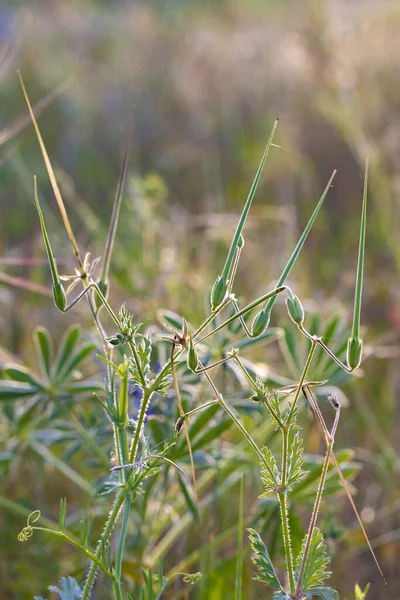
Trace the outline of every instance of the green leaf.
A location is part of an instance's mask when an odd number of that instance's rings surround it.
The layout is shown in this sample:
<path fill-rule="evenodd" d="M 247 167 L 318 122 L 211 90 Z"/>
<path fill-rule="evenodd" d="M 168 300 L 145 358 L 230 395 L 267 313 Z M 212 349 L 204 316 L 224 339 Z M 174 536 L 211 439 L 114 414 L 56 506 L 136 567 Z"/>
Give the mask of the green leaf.
<path fill-rule="evenodd" d="M 100 381 L 92 380 L 83 380 L 85 381 L 80 381 L 73 383 L 68 384 L 67 386 L 62 388 L 62 393 L 66 392 L 68 394 L 73 395 L 77 395 L 85 393 L 91 393 L 95 392 L 104 391 L 104 385 Z"/>
<path fill-rule="evenodd" d="M 18 382 L 27 383 L 34 386 L 38 388 L 42 388 L 43 387 L 40 383 L 32 374 L 30 370 L 22 366 L 15 364 L 6 364 L 4 368 L 4 373 L 8 378 Z"/>
<path fill-rule="evenodd" d="M 38 391 L 38 387 L 25 383 L 21 383 L 14 381 L 2 380 L 0 383 L 0 400 L 14 400 L 20 397 L 26 396 L 33 395 Z"/>
<path fill-rule="evenodd" d="M 60 588 L 53 586 L 48 587 L 49 591 L 54 592 L 58 594 L 61 600 L 78 600 L 81 598 L 82 592 L 77 582 L 74 578 L 70 577 L 63 577 L 60 581 Z"/>
<path fill-rule="evenodd" d="M 62 381 L 68 378 L 71 374 L 78 366 L 81 363 L 91 354 L 96 347 L 96 345 L 90 342 L 81 347 L 75 354 L 73 354 L 69 361 L 65 364 L 63 369 L 58 373 L 57 380 Z"/>
<path fill-rule="evenodd" d="M 355 586 L 355 591 L 354 589 L 355 596 L 355 600 L 365 600 L 365 599 L 370 588 L 370 583 L 368 583 L 363 591 L 357 583 Z"/>
<path fill-rule="evenodd" d="M 331 588 L 323 587 L 316 587 L 311 591 L 305 594 L 308 600 L 311 600 L 315 598 L 320 598 L 323 600 L 339 600 L 339 596 L 337 592 Z"/>
<path fill-rule="evenodd" d="M 57 373 L 61 371 L 66 363 L 70 358 L 78 341 L 80 334 L 80 328 L 76 325 L 72 325 L 65 333 L 60 343 L 55 361 L 54 368 L 54 375 L 57 376 Z"/>
<path fill-rule="evenodd" d="M 261 462 L 262 478 L 263 485 L 265 486 L 265 491 L 260 497 L 266 497 L 275 491 L 275 488 L 279 485 L 281 476 L 278 468 L 276 460 L 269 448 L 264 446 L 262 449 L 263 454 L 269 466 L 269 470 L 263 462 Z"/>
<path fill-rule="evenodd" d="M 305 458 L 303 452 L 303 442 L 298 433 L 296 433 L 293 438 L 291 442 L 290 449 L 290 453 L 288 465 L 287 482 L 287 486 L 291 489 L 293 485 L 294 485 L 304 478 L 307 472 L 302 470 Z"/>
<path fill-rule="evenodd" d="M 305 562 L 301 585 L 301 590 L 305 593 L 311 590 L 315 593 L 312 589 L 322 584 L 324 580 L 328 578 L 331 574 L 327 569 L 330 559 L 326 552 L 326 545 L 322 534 L 316 526 L 313 532 L 307 556 Z M 296 560 L 296 568 L 295 573 L 296 581 L 299 577 L 302 563 L 308 537 L 307 533 L 303 540 L 302 548 Z"/>
<path fill-rule="evenodd" d="M 258 574 L 254 579 L 259 581 L 270 587 L 279 588 L 282 592 L 283 589 L 276 574 L 267 549 L 265 545 L 256 531 L 250 528 L 248 529 L 251 548 L 254 553 L 252 560 L 253 564 L 258 568 Z"/>
<path fill-rule="evenodd" d="M 45 378 L 46 377 L 50 377 L 50 371 L 53 353 L 52 348 L 52 341 L 49 332 L 45 328 L 41 327 L 37 327 L 34 332 L 34 342 L 36 347 L 39 364 L 39 366 Z"/>

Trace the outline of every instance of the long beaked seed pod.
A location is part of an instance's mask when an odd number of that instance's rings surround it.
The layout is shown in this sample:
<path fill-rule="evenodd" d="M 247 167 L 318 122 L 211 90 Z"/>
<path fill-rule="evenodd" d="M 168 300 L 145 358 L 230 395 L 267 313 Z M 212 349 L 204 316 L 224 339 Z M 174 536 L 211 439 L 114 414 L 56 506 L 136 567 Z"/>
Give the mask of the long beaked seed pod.
<path fill-rule="evenodd" d="M 288 295 L 286 300 L 286 304 L 289 316 L 296 325 L 302 325 L 304 321 L 305 316 L 303 307 L 298 297 L 292 293 L 290 289 L 288 289 Z"/>
<path fill-rule="evenodd" d="M 223 301 L 225 297 L 227 289 L 227 282 L 225 278 L 221 276 L 218 276 L 212 288 L 211 293 L 211 304 L 212 310 L 215 310 Z"/>
<path fill-rule="evenodd" d="M 269 324 L 270 320 L 270 311 L 266 312 L 264 310 L 260 310 L 254 318 L 251 330 L 252 337 L 256 338 L 263 334 Z"/>
<path fill-rule="evenodd" d="M 363 346 L 363 341 L 356 337 L 351 337 L 348 339 L 347 350 L 347 363 L 349 368 L 353 371 L 357 369 L 361 363 Z"/>

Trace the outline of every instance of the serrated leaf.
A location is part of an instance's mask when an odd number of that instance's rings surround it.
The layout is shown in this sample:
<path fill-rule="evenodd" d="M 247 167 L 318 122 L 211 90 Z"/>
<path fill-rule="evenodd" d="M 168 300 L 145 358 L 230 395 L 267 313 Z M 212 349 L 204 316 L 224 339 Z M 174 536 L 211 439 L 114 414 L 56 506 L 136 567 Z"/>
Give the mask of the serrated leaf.
<path fill-rule="evenodd" d="M 319 586 L 329 577 L 331 573 L 327 569 L 330 559 L 326 552 L 326 545 L 322 534 L 317 527 L 313 530 L 311 541 L 305 563 L 302 577 L 301 588 L 304 593 L 311 591 L 315 593 L 312 588 Z M 303 540 L 302 548 L 296 560 L 295 579 L 299 578 L 307 541 L 307 534 Z M 330 589 L 328 588 L 320 588 L 323 589 Z"/>
<path fill-rule="evenodd" d="M 269 495 L 274 492 L 276 487 L 279 485 L 281 477 L 276 460 L 269 448 L 264 446 L 262 449 L 263 454 L 269 467 L 269 470 L 263 462 L 261 462 L 262 480 L 263 484 L 265 487 L 265 491 L 260 497 L 265 497 Z"/>
<path fill-rule="evenodd" d="M 307 472 L 302 470 L 305 458 L 303 452 L 303 442 L 298 433 L 296 433 L 293 438 L 291 442 L 290 449 L 290 453 L 288 465 L 287 481 L 287 485 L 290 490 L 294 485 L 304 478 Z"/>
<path fill-rule="evenodd" d="M 283 589 L 276 574 L 267 549 L 261 538 L 255 530 L 249 528 L 248 530 L 251 547 L 254 553 L 251 560 L 258 570 L 258 574 L 254 579 L 259 581 L 270 587 L 279 588 L 282 592 Z"/>

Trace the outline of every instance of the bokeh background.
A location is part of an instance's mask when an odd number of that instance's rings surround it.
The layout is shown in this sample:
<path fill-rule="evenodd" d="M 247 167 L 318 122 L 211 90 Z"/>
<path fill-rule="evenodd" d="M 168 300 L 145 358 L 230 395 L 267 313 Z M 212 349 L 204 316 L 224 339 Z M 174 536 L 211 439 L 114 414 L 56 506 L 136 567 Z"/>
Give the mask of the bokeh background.
<path fill-rule="evenodd" d="M 65 273 L 73 269 L 71 254 L 31 124 L 14 136 L 10 125 L 27 112 L 16 73 L 20 68 L 33 103 L 57 92 L 38 120 L 77 236 L 83 248 L 96 256 L 102 253 L 129 120 L 133 110 L 135 122 L 127 186 L 112 266 L 112 302 L 125 303 L 145 323 L 153 323 L 160 307 L 175 311 L 196 324 L 204 317 L 210 287 L 215 279 L 275 117 L 280 119 L 277 136 L 246 229 L 246 244 L 237 280 L 237 295 L 250 300 L 273 285 L 333 170 L 338 169 L 334 184 L 289 281 L 309 309 L 324 319 L 337 312 L 350 324 L 365 157 L 370 155 L 370 186 L 363 321 L 367 356 L 360 376 L 344 382 L 342 389 L 348 400 L 337 438 L 338 447 L 352 448 L 361 467 L 356 480 L 357 502 L 389 582 L 384 589 L 347 503 L 335 499 L 335 526 L 343 538 L 333 544 L 333 584 L 348 599 L 356 581 L 373 584 L 368 599 L 400 596 L 397 568 L 400 559 L 399 428 L 400 241 L 400 3 L 383 0 L 306 0 L 294 3 L 287 0 L 153 1 L 14 1 L 0 7 L 0 66 L 1 88 L 0 127 L 0 321 L 2 360 L 33 361 L 32 331 L 37 324 L 45 325 L 57 341 L 70 323 L 91 324 L 85 303 L 65 317 L 56 311 L 50 298 L 38 292 L 50 282 L 33 201 L 32 176 L 36 175 L 56 254 Z M 4 499 L 55 514 L 59 496 L 67 493 L 76 510 L 91 503 L 85 495 L 28 449 L 16 463 L 6 462 L 1 489 L 0 594 L 1 598 L 31 598 L 76 568 L 77 555 L 42 537 L 24 548 L 15 541 L 22 517 Z M 205 568 L 213 585 L 192 598 L 225 598 L 221 581 L 230 581 L 236 541 L 235 536 L 214 550 Z M 237 504 L 222 494 L 214 499 L 218 515 L 201 536 L 193 527 L 188 544 L 199 550 L 229 525 L 229 509 L 237 517 Z M 252 566 L 246 562 L 247 599 L 260 597 L 263 588 L 251 582 Z M 262 348 L 254 359 L 284 371 L 274 353 Z M 172 567 L 186 554 L 184 541 L 168 549 L 167 559 Z M 9 452 L 10 426 L 2 419 L 0 439 Z M 307 452 L 322 452 L 316 433 L 307 440 Z M 254 479 L 248 493 L 256 498 L 259 483 Z M 38 289 L 25 290 L 28 281 Z"/>

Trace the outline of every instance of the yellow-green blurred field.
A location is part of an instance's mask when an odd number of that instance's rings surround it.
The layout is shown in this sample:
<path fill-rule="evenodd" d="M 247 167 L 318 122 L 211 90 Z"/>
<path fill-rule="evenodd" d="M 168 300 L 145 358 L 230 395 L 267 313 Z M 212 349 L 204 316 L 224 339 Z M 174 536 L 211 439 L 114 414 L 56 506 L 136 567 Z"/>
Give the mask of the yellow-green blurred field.
<path fill-rule="evenodd" d="M 20 68 L 33 103 L 58 90 L 38 122 L 58 178 L 74 230 L 83 249 L 98 257 L 103 251 L 131 111 L 135 119 L 127 182 L 112 264 L 111 302 L 117 307 L 123 302 L 147 327 L 154 324 L 161 309 L 171 310 L 198 324 L 204 318 L 209 292 L 223 260 L 274 119 L 279 116 L 278 132 L 246 228 L 246 240 L 235 292 L 247 302 L 272 288 L 334 169 L 338 170 L 334 184 L 289 280 L 309 312 L 316 312 L 323 324 L 335 313 L 351 324 L 365 156 L 370 156 L 370 187 L 362 319 L 366 354 L 359 374 L 339 385 L 347 401 L 336 438 L 336 449 L 351 449 L 360 468 L 353 482 L 358 506 L 389 584 L 384 587 L 348 504 L 342 495 L 327 499 L 320 514 L 332 559 L 332 583 L 343 599 L 353 599 L 354 583 L 372 584 L 367 600 L 400 597 L 398 566 L 400 558 L 399 465 L 400 361 L 400 3 L 386 0 L 339 0 L 163 1 L 27 0 L 4 3 L 0 9 L 0 66 L 1 88 L 0 125 L 0 369 L 9 361 L 35 362 L 32 333 L 38 324 L 47 327 L 56 343 L 71 323 L 93 331 L 85 302 L 66 316 L 58 313 L 47 293 L 51 286 L 33 196 L 33 174 L 37 175 L 40 196 L 61 272 L 73 272 L 72 255 L 31 124 L 14 135 L 13 122 L 27 112 L 16 71 Z M 18 544 L 16 536 L 25 523 L 27 511 L 39 508 L 46 517 L 57 520 L 59 497 L 68 497 L 72 527 L 79 523 L 80 513 L 97 505 L 92 492 L 103 474 L 84 448 L 69 449 L 39 426 L 14 427 L 5 402 L 0 408 L 0 599 L 20 600 L 42 594 L 63 575 L 83 576 L 86 564 L 77 553 L 56 540 L 36 535 L 27 545 Z M 164 570 L 173 570 L 191 556 L 189 571 L 203 571 L 203 582 L 195 588 L 168 587 L 164 598 L 230 600 L 235 570 L 239 489 L 237 475 L 245 473 L 245 517 L 265 523 L 265 541 L 277 544 L 278 515 L 256 499 L 261 492 L 256 459 L 241 446 L 236 431 L 227 429 L 218 443 L 220 452 L 204 455 L 200 478 L 213 468 L 200 493 L 206 498 L 200 526 L 193 524 L 183 501 L 166 495 L 145 523 L 135 518 L 125 574 L 129 582 L 140 579 L 139 565 L 164 548 Z M 277 343 L 248 350 L 247 357 L 264 369 L 288 378 L 292 375 Z M 246 600 L 270 597 L 268 591 L 256 582 L 245 542 L 244 593 Z M 325 452 L 318 433 L 304 406 L 302 419 L 308 454 Z M 110 450 L 91 413 L 91 399 L 85 399 L 84 412 L 106 453 Z M 262 414 L 241 413 L 253 432 L 265 426 Z M 306 528 L 309 507 L 301 505 L 293 520 L 293 528 Z M 282 304 L 270 325 L 280 327 L 285 317 Z M 97 371 L 95 359 L 84 366 L 89 376 Z M 109 597 L 100 584 L 94 599 Z M 75 470 L 88 485 L 74 483 Z M 66 473 L 57 460 L 73 469 Z M 162 517 L 163 528 L 152 523 Z M 232 487 L 222 487 L 232 477 Z"/>

